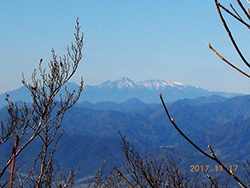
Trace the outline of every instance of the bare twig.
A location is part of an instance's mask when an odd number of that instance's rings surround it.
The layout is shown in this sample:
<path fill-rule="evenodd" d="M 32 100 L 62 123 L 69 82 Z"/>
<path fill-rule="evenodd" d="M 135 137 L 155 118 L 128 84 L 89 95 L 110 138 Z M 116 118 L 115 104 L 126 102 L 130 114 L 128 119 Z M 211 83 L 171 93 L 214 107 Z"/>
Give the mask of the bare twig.
<path fill-rule="evenodd" d="M 158 161 L 155 159 L 152 160 L 147 157 L 146 152 L 143 159 L 135 149 L 133 145 L 126 141 L 126 137 L 121 135 L 122 141 L 122 149 L 124 154 L 126 158 L 126 162 L 123 163 L 123 167 L 125 168 L 127 172 L 133 180 L 133 182 L 129 181 L 134 184 L 138 187 L 150 187 L 154 188 L 159 187 L 191 187 L 195 181 L 197 177 L 195 177 L 193 182 L 188 178 L 187 174 L 180 171 L 179 166 L 176 165 L 173 159 L 169 159 L 167 155 L 165 159 L 162 159 Z"/>
<path fill-rule="evenodd" d="M 238 13 L 234 8 L 232 4 L 230 2 L 230 6 L 235 13 L 239 19 L 239 21 L 243 21 L 244 22 L 243 20 Z M 235 17 L 232 13 L 231 15 Z"/>
<path fill-rule="evenodd" d="M 95 175 L 91 180 L 88 185 L 87 188 L 90 188 L 93 182 L 94 182 L 93 186 L 95 187 L 99 187 L 97 186 L 101 187 L 104 185 L 102 184 L 105 184 L 105 188 L 107 183 L 108 184 L 110 179 L 106 182 L 104 183 L 103 180 L 102 181 L 103 171 L 105 166 L 109 157 L 110 156 L 107 156 L 102 167 L 102 168 L 99 169 Z"/>
<path fill-rule="evenodd" d="M 232 16 L 243 24 L 249 29 L 250 29 L 250 25 L 243 20 L 239 15 L 237 11 L 235 10 L 231 4 L 230 5 L 233 10 L 235 13 L 234 15 L 230 10 L 229 10 L 222 5 L 218 2 L 217 1 L 217 6 L 221 8 L 226 12 Z"/>
<path fill-rule="evenodd" d="M 221 55 L 212 47 L 210 43 L 208 43 L 208 47 L 218 56 L 225 62 L 236 70 L 238 71 L 245 76 L 249 78 L 250 78 L 250 75 L 249 75 L 240 69 L 235 66 L 227 60 Z"/>
<path fill-rule="evenodd" d="M 240 7 L 243 11 L 249 20 L 250 20 L 250 16 L 242 4 L 240 0 L 237 0 L 238 3 Z"/>
<path fill-rule="evenodd" d="M 134 187 L 122 174 L 118 169 L 114 168 L 115 171 L 118 176 L 131 188 L 135 188 Z"/>
<path fill-rule="evenodd" d="M 18 135 L 15 135 L 15 139 L 14 146 L 12 150 L 13 155 L 12 162 L 11 170 L 10 183 L 10 188 L 14 187 L 13 186 L 14 171 L 15 161 L 16 156 L 16 152 L 18 145 L 19 139 Z"/>
<path fill-rule="evenodd" d="M 170 115 L 164 102 L 162 96 L 161 92 L 159 95 L 164 108 L 167 115 L 170 121 L 175 128 L 185 139 L 199 151 L 207 157 L 211 159 L 213 159 L 213 157 L 209 155 L 201 149 L 188 138 L 179 128 L 174 121 L 174 120 Z"/>
<path fill-rule="evenodd" d="M 208 172 L 204 171 L 204 172 L 206 176 L 210 181 L 212 185 L 214 185 L 215 188 L 219 188 L 218 187 L 216 183 L 212 178 Z"/>
<path fill-rule="evenodd" d="M 232 43 L 238 54 L 242 60 L 246 65 L 246 66 L 250 68 L 250 64 L 248 62 L 244 57 L 234 39 L 228 26 L 227 25 L 227 24 L 220 10 L 221 6 L 222 7 L 218 2 L 219 1 L 215 0 L 215 4 L 217 8 L 218 13 L 223 24 L 223 25 L 227 32 Z M 238 20 L 240 20 L 239 18 Z"/>

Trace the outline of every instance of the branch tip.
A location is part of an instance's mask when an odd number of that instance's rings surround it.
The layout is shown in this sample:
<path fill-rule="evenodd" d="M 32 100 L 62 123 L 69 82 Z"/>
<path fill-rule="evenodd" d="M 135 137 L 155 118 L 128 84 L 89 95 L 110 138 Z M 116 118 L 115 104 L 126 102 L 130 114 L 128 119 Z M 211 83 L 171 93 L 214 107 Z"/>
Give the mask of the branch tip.
<path fill-rule="evenodd" d="M 210 151 L 210 152 L 214 158 L 216 158 L 214 153 L 210 145 L 208 145 L 208 147 Z"/>

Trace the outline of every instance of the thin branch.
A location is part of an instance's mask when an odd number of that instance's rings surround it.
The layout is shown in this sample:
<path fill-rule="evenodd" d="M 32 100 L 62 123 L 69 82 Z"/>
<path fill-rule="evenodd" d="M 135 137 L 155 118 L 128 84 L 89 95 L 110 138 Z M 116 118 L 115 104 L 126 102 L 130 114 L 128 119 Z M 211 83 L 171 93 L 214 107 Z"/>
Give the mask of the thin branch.
<path fill-rule="evenodd" d="M 243 20 L 238 13 L 234 8 L 232 4 L 230 2 L 230 6 L 235 13 L 238 17 L 240 20 L 238 21 L 243 21 Z M 234 16 L 234 15 L 233 14 L 233 16 Z"/>
<path fill-rule="evenodd" d="M 243 20 L 235 10 L 231 4 L 230 5 L 233 10 L 236 14 L 237 15 L 234 14 L 229 10 L 219 3 L 217 1 L 217 5 L 221 8 L 226 12 L 232 16 L 247 27 L 249 29 L 250 29 L 250 25 Z"/>
<path fill-rule="evenodd" d="M 122 174 L 118 169 L 114 168 L 115 171 L 118 176 L 131 188 L 135 188 L 134 187 Z"/>
<path fill-rule="evenodd" d="M 15 156 L 18 145 L 19 139 L 17 135 L 15 135 L 15 140 L 13 150 L 12 148 L 13 156 L 11 170 L 10 184 L 10 188 L 14 187 L 13 186 L 14 172 L 15 160 L 16 156 Z"/>
<path fill-rule="evenodd" d="M 245 76 L 249 78 L 250 78 L 250 75 L 249 75 L 240 69 L 238 68 L 228 61 L 221 55 L 212 47 L 210 43 L 208 43 L 208 47 L 218 56 L 225 62 L 236 70 L 238 71 Z"/>
<path fill-rule="evenodd" d="M 170 115 L 168 111 L 164 102 L 161 94 L 159 94 L 160 98 L 166 113 L 170 121 L 180 134 L 192 145 L 199 151 L 207 157 L 211 159 L 213 159 L 213 157 L 209 155 L 201 149 L 188 138 L 179 128 L 175 123 L 174 120 Z"/>
<path fill-rule="evenodd" d="M 93 185 L 94 187 L 98 187 L 100 185 L 101 188 L 103 183 L 106 185 L 108 182 L 104 183 L 102 180 L 103 172 L 106 164 L 109 157 L 110 156 L 107 156 L 102 167 L 103 168 L 100 168 L 92 179 L 90 180 L 88 185 L 87 188 L 90 188 L 94 180 L 95 180 L 95 183 Z M 109 181 L 110 179 L 112 177 L 109 177 Z"/>
<path fill-rule="evenodd" d="M 204 171 L 204 173 L 208 179 L 209 179 L 213 186 L 214 185 L 216 187 L 218 187 L 216 184 L 207 171 Z"/>
<path fill-rule="evenodd" d="M 216 3 L 217 10 L 219 14 L 219 15 L 224 27 L 226 30 L 233 45 L 239 55 L 242 60 L 246 65 L 246 66 L 250 68 L 250 65 L 244 57 L 234 39 L 228 26 L 227 25 L 225 20 L 220 10 L 221 5 L 216 1 L 218 0 L 215 0 L 215 5 Z"/>
<path fill-rule="evenodd" d="M 249 20 L 250 20 L 250 16 L 242 4 L 240 0 L 237 0 L 238 3 L 240 7 L 243 11 Z"/>

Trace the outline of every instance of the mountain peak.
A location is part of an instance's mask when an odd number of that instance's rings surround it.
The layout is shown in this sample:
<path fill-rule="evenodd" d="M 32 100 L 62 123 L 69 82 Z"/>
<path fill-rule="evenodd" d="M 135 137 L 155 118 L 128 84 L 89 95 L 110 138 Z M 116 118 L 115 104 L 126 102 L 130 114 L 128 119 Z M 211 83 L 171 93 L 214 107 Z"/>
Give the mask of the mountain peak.
<path fill-rule="evenodd" d="M 120 103 L 134 97 L 145 103 L 159 103 L 160 101 L 158 95 L 160 92 L 165 97 L 165 101 L 172 102 L 177 100 L 186 98 L 193 99 L 199 97 L 204 96 L 208 97 L 212 95 L 218 95 L 222 96 L 227 97 L 237 96 L 238 94 L 218 92 L 211 92 L 198 87 L 191 86 L 178 82 L 170 82 L 162 80 L 148 80 L 141 82 L 135 82 L 130 79 L 126 77 L 113 81 L 109 80 L 99 85 L 93 86 L 85 85 L 83 92 L 78 102 L 87 101 L 94 103 L 105 101 L 110 101 Z M 10 99 L 14 101 L 22 100 L 20 101 L 30 102 L 31 98 L 28 90 L 24 87 L 10 92 Z M 77 90 L 79 86 L 74 83 L 66 83 L 69 91 Z M 6 106 L 5 93 L 0 96 L 0 107 Z M 65 91 L 63 90 L 61 91 L 63 97 L 65 95 Z M 59 96 L 56 100 L 60 100 Z"/>
<path fill-rule="evenodd" d="M 154 90 L 164 89 L 169 86 L 173 87 L 176 86 L 186 86 L 182 83 L 178 82 L 170 82 L 162 80 L 148 80 L 143 82 L 139 82 L 137 83 L 144 87 L 151 90 L 156 89 Z"/>
<path fill-rule="evenodd" d="M 113 82 L 119 89 L 126 87 L 124 88 L 134 88 L 136 86 L 135 82 L 134 82 L 128 78 L 126 77 L 122 77 L 122 79 L 116 80 Z"/>
<path fill-rule="evenodd" d="M 114 81 L 113 82 L 109 80 L 100 85 L 99 87 L 106 87 L 111 88 L 115 87 L 119 89 L 126 89 L 124 88 L 133 89 L 142 89 L 157 90 L 164 89 L 167 87 L 176 87 L 174 86 L 181 87 L 186 87 L 186 85 L 180 82 L 170 82 L 162 80 L 148 80 L 141 82 L 135 82 L 130 79 L 126 77 L 122 77 L 121 79 L 118 79 Z"/>

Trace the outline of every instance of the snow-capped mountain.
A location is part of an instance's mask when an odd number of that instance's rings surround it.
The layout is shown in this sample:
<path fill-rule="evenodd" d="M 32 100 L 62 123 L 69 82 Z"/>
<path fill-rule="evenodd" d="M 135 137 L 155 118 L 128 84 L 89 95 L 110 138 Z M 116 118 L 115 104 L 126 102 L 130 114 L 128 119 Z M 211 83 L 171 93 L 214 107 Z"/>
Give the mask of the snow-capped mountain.
<path fill-rule="evenodd" d="M 133 88 L 137 87 L 137 84 L 128 78 L 124 77 L 122 79 L 116 80 L 113 82 L 109 80 L 98 86 L 99 88 L 103 88 L 107 87 L 111 88 L 116 87 L 120 89 L 125 88 Z"/>
<path fill-rule="evenodd" d="M 165 88 L 170 86 L 171 87 L 184 87 L 185 89 L 186 85 L 185 84 L 178 82 L 169 82 L 161 80 L 149 80 L 142 82 L 138 82 L 138 86 L 139 85 L 142 87 L 144 87 L 148 89 L 152 90 L 156 89 L 155 90 L 165 89 Z"/>
<path fill-rule="evenodd" d="M 225 97 L 232 97 L 238 95 L 238 94 L 227 93 L 223 92 L 211 92 L 207 90 L 201 88 L 188 85 L 178 82 L 171 82 L 160 80 L 149 80 L 142 82 L 135 82 L 128 78 L 124 77 L 113 82 L 109 80 L 99 85 L 93 86 L 85 85 L 81 96 L 78 102 L 88 101 L 94 103 L 104 101 L 110 101 L 120 103 L 132 98 L 136 98 L 146 103 L 160 103 L 159 94 L 161 92 L 166 102 L 172 102 L 177 100 L 186 98 L 191 99 L 197 98 L 202 96 L 207 97 L 213 95 L 217 95 Z M 8 93 L 10 94 L 10 99 L 14 101 L 24 101 L 29 102 L 31 101 L 29 92 L 24 86 Z M 78 85 L 74 83 L 67 83 L 67 87 L 70 91 L 78 88 Z M 0 94 L 0 107 L 6 104 L 5 99 L 5 94 Z"/>
<path fill-rule="evenodd" d="M 213 95 L 217 95 L 225 97 L 232 97 L 238 95 L 238 94 L 227 93 L 223 92 L 211 92 L 207 90 L 197 87 L 192 86 L 179 82 L 170 82 L 162 80 L 149 80 L 141 82 L 136 82 L 128 78 L 124 77 L 113 82 L 109 80 L 99 85 L 95 86 L 90 86 L 86 85 L 83 92 L 82 96 L 81 101 L 88 101 L 93 103 L 103 101 L 109 101 L 121 103 L 131 98 L 137 98 L 142 101 L 146 103 L 160 103 L 159 96 L 158 98 L 160 92 L 164 97 L 165 101 L 172 102 L 177 100 L 186 98 L 191 99 L 197 98 L 202 96 L 207 97 Z"/>
<path fill-rule="evenodd" d="M 169 86 L 174 87 L 186 87 L 186 85 L 182 83 L 178 82 L 169 82 L 161 80 L 149 80 L 142 82 L 135 82 L 128 78 L 124 77 L 116 81 L 112 82 L 109 80 L 98 86 L 100 88 L 105 87 L 109 87 L 111 88 L 116 87 L 120 89 L 128 88 L 133 89 L 144 89 L 155 90 L 164 89 Z"/>

